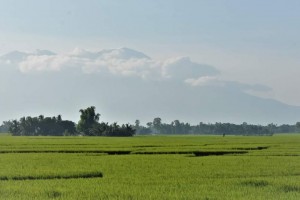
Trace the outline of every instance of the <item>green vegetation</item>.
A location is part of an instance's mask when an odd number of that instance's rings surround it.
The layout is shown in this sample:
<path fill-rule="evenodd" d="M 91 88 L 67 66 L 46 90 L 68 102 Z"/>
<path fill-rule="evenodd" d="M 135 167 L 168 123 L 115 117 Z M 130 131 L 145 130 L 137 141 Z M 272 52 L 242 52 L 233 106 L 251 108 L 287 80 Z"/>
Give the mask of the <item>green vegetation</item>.
<path fill-rule="evenodd" d="M 101 122 L 103 123 L 99 123 L 100 114 L 95 112 L 96 107 L 92 106 L 85 109 L 81 109 L 80 111 L 81 115 L 80 116 L 80 120 L 78 123 L 77 128 L 78 132 L 84 134 L 82 135 L 91 136 L 133 136 L 135 133 L 135 131 L 131 125 L 127 124 L 120 126 L 116 123 L 114 123 L 110 125 L 107 123 Z"/>
<path fill-rule="evenodd" d="M 100 114 L 96 112 L 96 108 L 92 106 L 85 109 L 80 109 L 80 119 L 78 124 L 67 120 L 62 120 L 61 114 L 56 117 L 45 117 L 41 115 L 37 117 L 33 117 L 29 116 L 20 118 L 20 120 L 4 121 L 0 127 L 0 133 L 5 133 L 9 132 L 15 136 L 72 136 L 76 135 L 93 136 L 132 136 L 136 134 L 141 135 L 161 134 L 170 135 L 196 134 L 215 135 L 260 135 L 271 136 L 275 133 L 295 133 L 300 132 L 300 122 L 298 122 L 294 125 L 289 125 L 285 124 L 278 126 L 274 124 L 268 124 L 268 126 L 248 124 L 245 122 L 241 124 L 224 123 L 218 122 L 214 124 L 210 123 L 206 124 L 202 122 L 196 125 L 193 125 L 175 120 L 170 123 L 162 123 L 162 119 L 158 117 L 154 118 L 152 122 L 146 123 L 146 127 L 140 124 L 139 120 L 135 120 L 135 125 L 125 124 L 119 125 L 116 123 L 109 124 L 105 122 L 99 122 Z"/>
<path fill-rule="evenodd" d="M 119 125 L 116 123 L 110 124 L 103 122 L 99 123 L 100 114 L 95 111 L 96 107 L 92 106 L 85 109 L 80 109 L 80 120 L 77 125 L 74 122 L 66 120 L 62 120 L 61 115 L 59 115 L 56 117 L 45 117 L 41 115 L 37 117 L 23 117 L 19 120 L 5 121 L 3 123 L 0 127 L 0 132 L 10 132 L 14 136 L 69 136 L 74 135 L 97 136 L 133 136 L 135 133 L 135 131 L 131 125 L 127 124 Z"/>
<path fill-rule="evenodd" d="M 272 123 L 264 126 L 260 125 L 249 124 L 245 122 L 241 124 L 225 123 L 218 122 L 214 123 L 205 123 L 201 122 L 198 124 L 194 125 L 176 120 L 175 120 L 170 123 L 163 123 L 161 118 L 157 117 L 151 122 L 146 123 L 146 127 L 141 125 L 139 120 L 136 120 L 134 128 L 136 129 L 136 133 L 142 135 L 153 134 L 172 134 L 170 135 L 179 134 L 194 134 L 217 135 L 266 135 L 271 136 L 275 133 L 296 133 L 300 132 L 300 121 L 293 125 L 284 124 L 280 125 L 276 125 Z"/>
<path fill-rule="evenodd" d="M 41 115 L 37 117 L 22 117 L 19 121 L 15 120 L 14 120 L 10 122 L 4 122 L 9 127 L 9 132 L 10 132 L 15 136 L 33 136 L 37 135 L 44 136 L 50 135 L 54 136 L 71 135 L 75 135 L 76 132 L 75 123 L 71 121 L 66 120 L 62 120 L 61 116 L 59 115 L 56 117 L 45 117 Z"/>
<path fill-rule="evenodd" d="M 121 137 L 36 137 L 30 136 L 24 137 L 0 136 L 0 199 L 8 200 L 13 199 L 114 199 L 231 199 L 300 199 L 300 135 L 274 135 L 273 137 L 263 136 L 230 136 L 226 137 L 216 136 L 151 136 Z"/>

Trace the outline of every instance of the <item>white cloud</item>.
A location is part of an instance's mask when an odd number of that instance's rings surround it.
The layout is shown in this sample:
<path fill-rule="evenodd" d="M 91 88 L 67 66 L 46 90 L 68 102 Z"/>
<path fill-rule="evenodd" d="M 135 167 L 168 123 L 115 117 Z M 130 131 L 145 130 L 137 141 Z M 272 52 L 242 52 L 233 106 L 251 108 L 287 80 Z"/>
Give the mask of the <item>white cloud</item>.
<path fill-rule="evenodd" d="M 253 120 L 260 123 L 269 122 L 283 119 L 287 121 L 299 118 L 298 109 L 284 105 L 274 101 L 254 97 L 260 90 L 264 95 L 270 88 L 260 85 L 250 85 L 226 79 L 213 67 L 192 62 L 188 57 L 180 57 L 163 60 L 156 60 L 145 56 L 141 53 L 126 49 L 108 50 L 95 52 L 79 49 L 75 49 L 74 51 L 60 54 L 54 54 L 44 51 L 35 54 L 29 53 L 15 52 L 5 56 L 0 56 L 0 61 L 11 61 L 9 65 L 1 64 L 0 71 L 0 90 L 4 98 L 0 99 L 1 112 L 0 116 L 3 120 L 27 113 L 55 113 L 60 114 L 78 117 L 78 109 L 93 105 L 100 108 L 110 120 L 114 119 L 127 121 L 139 118 L 145 122 L 150 118 L 158 116 L 168 120 L 180 119 L 193 120 L 196 124 L 201 120 L 211 120 L 215 121 L 223 120 L 227 121 L 238 120 L 249 121 Z M 17 83 L 11 84 L 12 77 Z"/>
<path fill-rule="evenodd" d="M 190 78 L 196 78 L 206 76 L 211 76 L 219 74 L 219 73 L 214 67 L 207 65 L 196 63 L 191 61 L 189 57 L 178 57 L 176 58 L 172 58 L 167 60 L 162 64 L 163 70 L 163 74 L 167 77 L 183 80 Z"/>
<path fill-rule="evenodd" d="M 240 91 L 246 92 L 249 94 L 256 94 L 258 91 L 260 94 L 269 92 L 272 90 L 271 88 L 264 85 L 256 84 L 253 85 L 249 84 L 240 83 L 240 82 L 224 80 L 220 78 L 217 76 L 204 76 L 202 77 L 194 78 L 190 78 L 185 80 L 185 83 L 190 85 L 194 87 L 198 86 L 199 87 L 213 86 L 218 87 L 225 87 L 233 89 Z"/>
<path fill-rule="evenodd" d="M 107 73 L 119 76 L 130 76 L 139 77 L 143 79 L 157 80 L 168 79 L 174 79 L 182 81 L 188 78 L 193 78 L 201 76 L 205 76 L 218 73 L 218 71 L 213 67 L 192 62 L 188 57 L 180 57 L 163 60 L 154 60 L 140 52 L 126 48 L 106 50 L 103 50 L 99 52 L 94 52 L 77 48 L 70 52 L 63 54 L 55 54 L 49 51 L 42 50 L 37 53 L 25 53 L 19 52 L 2 56 L 6 62 L 12 61 L 18 65 L 20 71 L 24 73 L 52 71 L 56 72 L 71 68 L 76 68 L 82 70 L 82 72 L 87 74 L 94 73 Z"/>
<path fill-rule="evenodd" d="M 185 80 L 185 84 L 186 83 L 192 86 L 201 86 L 199 87 L 206 86 L 224 86 L 225 82 L 221 80 L 216 76 L 202 76 L 204 77 L 194 78 L 190 78 Z"/>
<path fill-rule="evenodd" d="M 76 59 L 71 59 L 70 57 L 61 55 L 54 55 L 50 56 L 46 55 L 30 55 L 23 61 L 22 61 L 18 64 L 19 66 L 20 71 L 26 73 L 34 71 L 59 71 L 64 67 L 71 64 L 71 63 L 75 64 Z"/>
<path fill-rule="evenodd" d="M 114 75 L 129 76 L 135 76 L 140 77 L 144 79 L 149 79 L 160 78 L 161 76 L 161 71 L 160 67 L 156 63 L 156 62 L 145 59 L 131 59 L 125 60 L 113 58 L 106 59 L 100 58 L 102 59 L 97 59 L 88 61 L 84 63 L 82 63 L 82 69 L 84 73 L 107 72 L 108 72 Z"/>
<path fill-rule="evenodd" d="M 215 87 L 225 87 L 251 93 L 258 91 L 261 93 L 268 92 L 272 89 L 265 86 L 259 85 L 253 85 L 245 84 L 233 81 L 224 80 L 220 78 L 219 73 L 214 67 L 193 62 L 187 57 L 177 57 L 164 60 L 154 60 L 140 52 L 126 48 L 105 50 L 94 52 L 78 48 L 75 48 L 73 51 L 61 54 L 56 54 L 50 51 L 44 50 L 38 50 L 33 53 L 27 53 L 15 51 L 0 57 L 0 61 L 9 64 L 17 64 L 19 69 L 22 73 L 45 72 L 58 72 L 70 69 L 74 70 L 75 69 L 87 74 L 107 74 L 113 76 L 136 77 L 148 80 L 169 80 L 183 82 L 191 86 L 196 87 L 214 86 Z"/>

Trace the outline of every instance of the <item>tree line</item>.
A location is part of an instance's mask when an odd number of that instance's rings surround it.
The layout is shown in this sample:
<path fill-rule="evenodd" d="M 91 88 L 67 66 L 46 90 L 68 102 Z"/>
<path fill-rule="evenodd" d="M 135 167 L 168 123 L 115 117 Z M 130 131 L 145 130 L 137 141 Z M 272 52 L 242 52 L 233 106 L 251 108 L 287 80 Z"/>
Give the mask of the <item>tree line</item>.
<path fill-rule="evenodd" d="M 69 135 L 75 135 L 76 131 L 75 125 L 74 122 L 66 120 L 62 120 L 61 115 L 59 115 L 56 117 L 45 117 L 41 115 L 37 117 L 23 117 L 18 120 L 14 120 L 5 122 L 4 123 L 8 129 L 8 132 L 12 133 L 12 135 L 17 136 L 34 136 L 39 135 L 43 136 L 50 135 L 54 136 Z"/>
<path fill-rule="evenodd" d="M 9 132 L 13 135 L 18 136 L 66 136 L 73 135 L 96 136 L 132 136 L 136 134 L 140 135 L 161 134 L 202 134 L 225 135 L 272 135 L 275 133 L 293 133 L 300 132 L 300 121 L 293 125 L 284 124 L 282 125 L 269 124 L 265 126 L 249 124 L 245 122 L 241 124 L 225 123 L 218 122 L 216 123 L 205 123 L 201 122 L 195 126 L 188 123 L 175 120 L 170 123 L 163 123 L 160 117 L 154 118 L 152 122 L 146 123 L 146 126 L 141 125 L 140 120 L 136 120 L 134 125 L 126 124 L 119 125 L 115 123 L 110 124 L 106 122 L 99 122 L 100 114 L 96 112 L 96 108 L 92 106 L 85 109 L 79 110 L 80 114 L 80 119 L 77 124 L 71 121 L 62 119 L 61 115 L 54 117 L 45 117 L 41 115 L 37 117 L 23 117 L 18 120 L 4 121 L 0 128 L 0 132 Z"/>
<path fill-rule="evenodd" d="M 80 114 L 80 119 L 77 125 L 77 129 L 78 133 L 89 136 L 133 136 L 135 133 L 135 129 L 129 124 L 125 124 L 119 125 L 116 123 L 109 124 L 104 122 L 99 123 L 100 114 L 95 112 L 95 108 L 96 107 L 92 106 L 86 109 L 82 109 L 80 110 L 81 116 Z"/>
<path fill-rule="evenodd" d="M 188 123 L 182 122 L 175 120 L 170 123 L 162 123 L 161 118 L 157 117 L 151 122 L 146 123 L 146 126 L 140 125 L 140 121 L 136 119 L 134 128 L 136 129 L 136 133 L 141 135 L 154 134 L 202 134 L 225 135 L 272 135 L 275 133 L 295 133 L 300 132 L 300 122 L 298 122 L 294 125 L 290 125 L 286 124 L 281 125 L 269 124 L 265 126 L 261 125 L 257 125 L 249 124 L 245 122 L 241 124 L 225 123 L 218 122 L 216 123 L 205 123 L 201 122 L 196 125 L 192 125 Z"/>
<path fill-rule="evenodd" d="M 119 125 L 116 123 L 109 124 L 104 122 L 99 123 L 100 114 L 95 112 L 96 107 L 92 106 L 85 109 L 81 109 L 80 112 L 81 113 L 79 122 L 76 125 L 74 122 L 66 120 L 62 120 L 61 114 L 56 117 L 45 117 L 41 115 L 37 117 L 23 117 L 18 120 L 5 121 L 0 127 L 0 130 L 4 132 L 9 132 L 15 136 L 67 136 L 74 135 L 97 136 L 132 136 L 135 134 L 135 130 L 132 125 L 127 124 Z"/>

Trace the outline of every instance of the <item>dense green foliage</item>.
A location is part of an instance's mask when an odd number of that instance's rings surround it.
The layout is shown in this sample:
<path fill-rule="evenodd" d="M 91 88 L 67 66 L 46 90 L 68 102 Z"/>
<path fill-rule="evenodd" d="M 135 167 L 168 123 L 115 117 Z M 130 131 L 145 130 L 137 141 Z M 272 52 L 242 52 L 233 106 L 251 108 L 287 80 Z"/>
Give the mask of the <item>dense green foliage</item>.
<path fill-rule="evenodd" d="M 81 132 L 86 135 L 89 135 L 89 133 L 98 122 L 100 117 L 100 114 L 95 112 L 95 108 L 96 107 L 92 106 L 85 109 L 80 109 L 80 113 L 81 113 L 80 117 L 80 121 L 78 122 L 77 129 L 80 133 Z"/>
<path fill-rule="evenodd" d="M 298 122 L 294 125 L 290 125 L 284 124 L 279 126 L 274 124 L 269 124 L 265 126 L 261 125 L 257 125 L 249 124 L 245 122 L 241 124 L 225 123 L 218 122 L 213 124 L 211 123 L 205 123 L 201 122 L 197 125 L 193 125 L 177 120 L 172 121 L 170 124 L 166 123 L 162 123 L 161 118 L 157 117 L 151 122 L 146 123 L 147 126 L 141 126 L 139 120 L 136 120 L 135 124 L 135 128 L 138 134 L 142 135 L 151 134 L 197 134 L 226 135 L 272 135 L 275 133 L 293 133 L 300 132 L 300 122 Z"/>
<path fill-rule="evenodd" d="M 158 117 L 154 118 L 152 122 L 146 123 L 146 126 L 141 125 L 139 120 L 135 120 L 135 125 L 125 124 L 119 125 L 116 123 L 109 124 L 105 122 L 99 122 L 100 114 L 96 112 L 96 108 L 92 106 L 85 109 L 80 109 L 80 119 L 76 127 L 74 122 L 66 120 L 62 120 L 60 115 L 57 117 L 45 117 L 41 115 L 38 117 L 23 117 L 19 120 L 8 121 L 4 121 L 0 128 L 0 132 L 9 132 L 15 135 L 25 135 L 29 136 L 42 135 L 50 135 L 54 136 L 71 135 L 100 136 L 132 136 L 136 134 L 142 135 L 157 134 L 168 134 L 172 135 L 193 134 L 224 135 L 266 135 L 270 136 L 276 133 L 293 133 L 300 132 L 300 122 L 298 122 L 294 125 L 290 125 L 284 124 L 279 126 L 274 124 L 269 124 L 265 126 L 249 124 L 245 122 L 241 124 L 224 123 L 218 122 L 213 124 L 208 122 L 208 124 L 201 122 L 197 125 L 193 125 L 175 120 L 170 123 L 162 123 L 162 119 Z"/>
<path fill-rule="evenodd" d="M 66 120 L 62 120 L 61 116 L 59 115 L 56 117 L 45 117 L 41 115 L 37 117 L 22 117 L 19 121 L 15 120 L 14 120 L 10 122 L 9 131 L 11 133 L 15 136 L 22 136 L 49 135 L 55 136 L 70 135 L 74 135 L 76 132 L 75 123 L 71 121 Z"/>
<path fill-rule="evenodd" d="M 23 117 L 19 120 L 5 121 L 1 127 L 1 131 L 5 132 L 9 132 L 16 136 L 68 136 L 74 135 L 97 136 L 132 136 L 135 134 L 135 130 L 132 125 L 127 124 L 119 125 L 116 123 L 110 124 L 103 122 L 99 123 L 100 114 L 95 112 L 95 108 L 96 107 L 92 106 L 85 109 L 80 109 L 80 120 L 76 126 L 74 122 L 66 120 L 62 120 L 61 116 L 59 115 L 56 117 L 45 117 L 41 115 L 37 117 Z"/>
<path fill-rule="evenodd" d="M 24 117 L 19 120 L 9 121 L 4 121 L 0 128 L 0 132 L 4 133 L 9 132 L 11 126 L 15 132 L 11 132 L 15 135 L 52 135 L 56 136 L 61 135 L 74 135 L 78 134 L 92 136 L 131 136 L 135 134 L 135 132 L 140 135 L 155 134 L 191 134 L 226 135 L 272 135 L 275 133 L 295 133 L 300 132 L 300 122 L 298 122 L 294 125 L 283 124 L 281 125 L 269 124 L 266 126 L 243 123 L 242 124 L 222 123 L 218 122 L 213 124 L 209 123 L 208 124 L 201 122 L 197 125 L 193 125 L 175 120 L 168 124 L 162 122 L 161 118 L 154 118 L 153 122 L 148 122 L 146 126 L 141 125 L 139 120 L 135 120 L 135 125 L 126 124 L 120 125 L 116 123 L 109 124 L 104 122 L 99 122 L 100 114 L 95 113 L 95 107 L 89 107 L 89 108 L 80 110 L 81 114 L 81 118 L 77 125 L 76 130 L 73 122 L 66 120 L 59 124 L 55 124 L 57 117 L 46 117 L 43 124 L 32 123 L 32 121 L 37 122 L 42 115 L 38 117 Z M 24 126 L 26 120 L 28 120 L 25 125 Z M 31 127 L 32 125 L 36 127 Z"/>
<path fill-rule="evenodd" d="M 252 200 L 279 199 L 300 200 L 300 156 L 299 135 L 276 135 L 272 137 L 212 136 L 146 136 L 121 138 L 95 137 L 10 137 L 6 136 L 0 137 L 0 199 L 11 200 L 27 200 L 36 199 L 40 200 L 53 199 L 170 199 L 211 199 L 222 200 L 247 199 Z M 194 151 L 211 153 L 225 151 L 231 152 L 231 154 L 216 156 L 195 156 Z M 239 151 L 244 151 L 244 154 L 235 154 Z M 126 151 L 127 155 L 123 155 Z"/>
<path fill-rule="evenodd" d="M 77 126 L 77 130 L 84 135 L 91 136 L 133 136 L 135 133 L 135 131 L 131 125 L 127 124 L 119 126 L 116 122 L 110 125 L 107 123 L 101 122 L 103 123 L 99 123 L 99 120 L 100 114 L 95 111 L 96 107 L 92 106 L 85 109 L 81 109 L 80 112 L 81 113 L 80 117 L 80 121 L 79 121 Z"/>
<path fill-rule="evenodd" d="M 9 132 L 9 128 L 10 128 L 12 122 L 10 121 L 3 121 L 2 125 L 0 125 L 0 133 L 8 133 Z"/>

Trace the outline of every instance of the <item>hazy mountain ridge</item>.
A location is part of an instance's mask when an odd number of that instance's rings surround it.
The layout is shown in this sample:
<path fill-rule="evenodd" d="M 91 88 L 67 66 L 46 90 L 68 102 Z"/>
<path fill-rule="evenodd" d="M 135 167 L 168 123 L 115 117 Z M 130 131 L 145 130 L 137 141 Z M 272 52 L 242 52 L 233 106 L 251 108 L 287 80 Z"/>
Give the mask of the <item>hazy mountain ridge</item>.
<path fill-rule="evenodd" d="M 294 123 L 300 120 L 300 107 L 292 106 L 270 99 L 265 99 L 247 94 L 245 90 L 250 88 L 259 89 L 264 87 L 217 79 L 219 72 L 214 67 L 193 62 L 188 58 L 174 58 L 164 61 L 155 61 L 143 53 L 125 48 L 113 50 L 105 50 L 98 52 L 76 49 L 72 53 L 60 55 L 46 50 L 35 53 L 13 52 L 0 57 L 2 63 L 0 69 L 0 92 L 2 97 L 0 101 L 0 119 L 4 120 L 29 115 L 47 114 L 52 115 L 61 114 L 66 118 L 77 121 L 78 115 L 78 110 L 86 106 L 95 105 L 105 120 L 111 121 L 116 120 L 123 122 L 132 122 L 136 119 L 140 119 L 144 123 L 151 120 L 155 117 L 161 117 L 165 122 L 177 119 L 193 123 L 204 122 L 227 122 L 240 123 L 244 122 L 263 124 L 274 122 L 279 124 L 284 123 Z M 18 68 L 20 63 L 24 63 L 29 56 L 33 56 L 35 60 L 39 59 L 40 69 L 39 73 L 32 73 L 32 70 L 27 72 L 12 70 L 11 65 Z M 75 69 L 81 69 L 80 63 L 88 65 L 91 61 L 101 70 L 94 70 L 89 73 Z M 53 63 L 57 64 L 56 71 L 50 72 L 46 70 Z M 51 57 L 56 62 L 40 59 L 44 56 Z M 72 60 L 73 56 L 84 58 L 82 62 L 76 63 L 77 58 Z M 61 56 L 67 62 L 56 63 Z M 210 80 L 205 84 L 197 84 L 201 78 L 201 81 Z M 35 65 L 28 63 L 29 69 L 34 69 Z M 194 86 L 185 80 L 195 80 Z M 110 66 L 108 61 L 117 63 Z M 102 64 L 96 65 L 100 60 Z M 6 62 L 10 58 L 12 62 Z M 74 64 L 74 68 L 68 67 Z M 131 62 L 133 58 L 136 62 Z M 107 69 L 106 73 L 103 69 Z M 212 77 L 211 79 L 205 77 Z"/>

